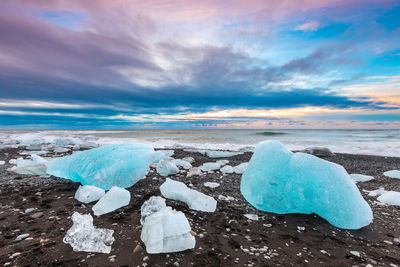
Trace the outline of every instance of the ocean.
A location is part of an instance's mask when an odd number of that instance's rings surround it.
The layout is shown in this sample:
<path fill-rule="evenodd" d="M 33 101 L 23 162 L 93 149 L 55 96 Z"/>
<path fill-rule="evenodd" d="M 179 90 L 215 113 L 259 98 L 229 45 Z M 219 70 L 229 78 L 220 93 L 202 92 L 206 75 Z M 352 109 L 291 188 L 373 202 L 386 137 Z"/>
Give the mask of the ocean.
<path fill-rule="evenodd" d="M 141 142 L 148 143 L 157 148 L 189 147 L 203 149 L 236 150 L 253 147 L 259 142 L 266 140 L 279 140 L 291 150 L 298 150 L 316 146 L 329 148 L 334 152 L 344 153 L 389 156 L 400 157 L 400 130 L 396 129 L 384 130 L 369 130 L 339 129 L 335 130 L 311 129 L 285 129 L 279 130 L 247 129 L 241 130 L 211 129 L 187 130 L 159 130 L 68 130 L 34 131 L 0 131 L 0 142 L 7 143 L 18 141 L 25 144 L 52 142 L 56 139 L 72 139 L 75 143 L 94 142 L 100 145 L 131 142 Z"/>

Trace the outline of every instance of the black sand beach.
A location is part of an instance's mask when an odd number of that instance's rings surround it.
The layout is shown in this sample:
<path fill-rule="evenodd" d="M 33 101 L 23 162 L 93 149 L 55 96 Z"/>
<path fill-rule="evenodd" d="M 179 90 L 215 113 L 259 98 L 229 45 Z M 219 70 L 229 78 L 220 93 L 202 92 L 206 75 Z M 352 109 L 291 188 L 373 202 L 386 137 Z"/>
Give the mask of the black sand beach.
<path fill-rule="evenodd" d="M 223 176 L 220 172 L 186 178 L 186 173 L 171 177 L 213 197 L 219 202 L 215 213 L 206 213 L 189 210 L 186 205 L 180 202 L 167 200 L 167 205 L 184 212 L 187 217 L 196 236 L 196 249 L 177 253 L 150 255 L 145 252 L 145 248 L 140 238 L 140 208 L 144 201 L 154 195 L 160 195 L 159 186 L 166 180 L 151 169 L 146 178 L 129 188 L 132 197 L 130 205 L 108 214 L 94 218 L 95 226 L 114 230 L 115 241 L 110 254 L 74 252 L 70 246 L 62 242 L 63 237 L 72 224 L 70 217 L 75 210 L 81 213 L 92 213 L 91 208 L 93 204 L 83 205 L 73 198 L 79 184 L 53 177 L 45 178 L 15 174 L 6 170 L 11 166 L 7 161 L 18 157 L 22 147 L 18 149 L 8 149 L 0 150 L 0 159 L 7 162 L 0 167 L 0 266 L 212 266 L 368 266 L 400 266 L 400 207 L 384 206 L 377 203 L 375 197 L 370 197 L 362 190 L 373 190 L 383 187 L 387 190 L 400 191 L 400 180 L 392 179 L 383 176 L 384 171 L 400 168 L 400 158 L 342 154 L 324 157 L 324 159 L 343 165 L 349 173 L 358 173 L 375 176 L 375 180 L 356 184 L 374 211 L 374 222 L 368 226 L 356 231 L 352 231 L 335 228 L 316 215 L 295 214 L 280 215 L 257 211 L 241 197 L 239 189 L 241 175 L 233 174 Z M 178 149 L 172 157 L 179 158 L 190 156 L 195 158 L 194 166 L 198 166 L 205 162 L 216 161 L 197 153 L 191 153 Z M 233 166 L 250 159 L 251 153 L 227 158 Z M 247 213 L 256 213 L 259 217 L 259 221 L 252 221 L 243 216 Z M 204 186 L 203 182 L 218 182 L 222 186 L 212 189 Z M 14 242 L 17 235 L 28 233 L 29 237 L 19 242 Z M 219 195 L 234 197 L 234 200 L 227 201 L 218 199 Z M 34 212 L 27 214 L 23 211 L 29 208 L 36 208 Z"/>

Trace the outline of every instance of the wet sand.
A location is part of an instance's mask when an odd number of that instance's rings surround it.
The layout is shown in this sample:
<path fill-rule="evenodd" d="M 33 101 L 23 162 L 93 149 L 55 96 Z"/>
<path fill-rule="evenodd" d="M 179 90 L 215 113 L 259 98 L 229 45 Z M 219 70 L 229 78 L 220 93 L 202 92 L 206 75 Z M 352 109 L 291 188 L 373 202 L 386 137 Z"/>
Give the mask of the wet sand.
<path fill-rule="evenodd" d="M 214 197 L 218 202 L 216 213 L 208 213 L 189 210 L 186 205 L 180 202 L 167 200 L 167 205 L 185 213 L 196 236 L 196 249 L 176 253 L 152 255 L 147 254 L 140 238 L 140 208 L 144 201 L 154 195 L 160 195 L 159 187 L 166 178 L 157 175 L 154 169 L 149 172 L 147 177 L 128 189 L 132 196 L 130 205 L 111 213 L 94 218 L 95 227 L 114 229 L 115 240 L 110 254 L 74 252 L 70 246 L 62 242 L 63 237 L 72 224 L 70 217 L 75 211 L 92 214 L 91 208 L 95 203 L 84 205 L 73 198 L 79 184 L 53 177 L 43 178 L 16 174 L 5 170 L 11 166 L 7 160 L 17 158 L 24 148 L 0 150 L 0 159 L 7 163 L 0 166 L 0 260 L 1 266 L 95 266 L 300 266 L 365 266 L 369 263 L 373 266 L 400 266 L 400 207 L 378 205 L 375 197 L 370 197 L 363 190 L 373 190 L 383 186 L 386 190 L 400 191 L 400 180 L 392 179 L 383 176 L 384 171 L 400 168 L 400 158 L 392 158 L 344 154 L 338 154 L 323 158 L 342 165 L 350 173 L 358 173 L 375 176 L 375 180 L 357 184 L 362 194 L 374 211 L 374 222 L 368 226 L 356 231 L 352 231 L 335 228 L 316 215 L 295 214 L 281 215 L 258 211 L 248 204 L 241 195 L 239 189 L 241 175 L 235 174 L 223 175 L 219 172 L 186 178 L 186 172 L 171 178 L 193 185 L 192 188 Z M 191 156 L 195 158 L 194 166 L 198 166 L 205 162 L 216 161 L 197 153 L 191 153 L 177 149 L 172 157 L 177 158 Z M 251 152 L 228 158 L 230 165 L 235 166 L 250 159 Z M 212 189 L 204 186 L 203 182 L 218 182 L 222 186 Z M 258 213 L 259 221 L 253 221 L 243 216 L 247 213 Z M 29 237 L 19 242 L 14 242 L 17 235 L 28 233 Z M 218 200 L 219 195 L 234 197 L 231 201 Z M 37 209 L 28 214 L 24 212 L 28 207 Z"/>

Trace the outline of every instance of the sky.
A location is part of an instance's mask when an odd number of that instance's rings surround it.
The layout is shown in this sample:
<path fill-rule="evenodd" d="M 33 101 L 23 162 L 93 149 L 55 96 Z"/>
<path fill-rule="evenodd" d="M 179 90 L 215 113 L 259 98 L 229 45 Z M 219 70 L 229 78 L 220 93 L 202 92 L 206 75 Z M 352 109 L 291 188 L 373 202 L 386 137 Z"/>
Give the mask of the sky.
<path fill-rule="evenodd" d="M 384 0 L 214 0 L 139 0 L 0 0 L 0 129 L 125 129 L 158 128 L 400 128 L 400 1 Z"/>

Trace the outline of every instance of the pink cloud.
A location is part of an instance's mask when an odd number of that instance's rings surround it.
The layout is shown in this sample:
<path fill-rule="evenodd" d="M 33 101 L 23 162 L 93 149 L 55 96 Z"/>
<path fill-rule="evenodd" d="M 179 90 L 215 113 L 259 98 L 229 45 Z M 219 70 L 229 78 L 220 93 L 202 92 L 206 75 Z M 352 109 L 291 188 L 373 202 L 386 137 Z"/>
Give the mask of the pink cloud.
<path fill-rule="evenodd" d="M 315 31 L 319 29 L 320 27 L 320 23 L 317 21 L 310 21 L 299 25 L 295 27 L 295 30 L 302 31 Z"/>

